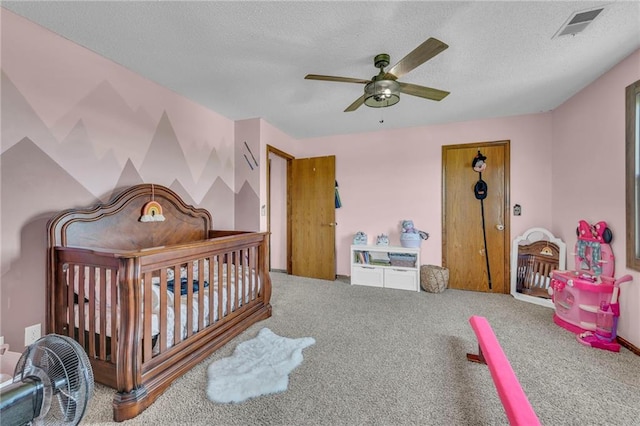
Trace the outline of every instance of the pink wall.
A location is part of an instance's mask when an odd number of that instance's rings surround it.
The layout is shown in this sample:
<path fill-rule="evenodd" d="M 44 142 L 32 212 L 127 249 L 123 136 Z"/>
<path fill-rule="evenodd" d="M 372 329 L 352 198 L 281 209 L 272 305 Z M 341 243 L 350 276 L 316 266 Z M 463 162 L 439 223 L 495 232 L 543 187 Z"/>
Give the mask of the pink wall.
<path fill-rule="evenodd" d="M 621 285 L 621 314 L 619 322 L 619 334 L 640 348 L 640 273 L 626 269 L 625 238 L 626 232 L 625 209 L 625 87 L 640 79 L 640 50 L 638 50 L 586 88 L 567 101 L 553 112 L 553 150 L 552 154 L 553 174 L 552 198 L 553 212 L 553 232 L 565 240 L 567 247 L 574 247 L 576 240 L 575 230 L 579 220 L 584 219 L 592 223 L 602 220 L 606 221 L 614 236 L 612 246 L 616 260 L 616 277 L 629 273 L 634 277 L 633 282 Z M 573 262 L 572 256 L 568 253 L 568 266 Z"/>
<path fill-rule="evenodd" d="M 260 119 L 247 119 L 235 122 L 235 177 L 237 185 L 241 185 L 237 197 L 238 207 L 235 211 L 235 223 L 236 229 L 250 231 L 260 231 L 260 226 L 259 216 L 260 206 L 259 194 L 260 190 L 261 168 L 262 163 L 259 159 L 260 147 Z"/>
<path fill-rule="evenodd" d="M 445 145 L 504 140 L 511 140 L 511 205 L 517 203 L 522 206 L 523 216 L 511 217 L 511 239 L 533 226 L 550 227 L 551 223 L 551 152 L 551 114 L 540 114 L 394 130 L 302 140 L 304 156 L 336 155 L 336 172 L 343 207 L 336 211 L 337 231 L 337 273 L 350 276 L 349 249 L 354 233 L 361 230 L 368 234 L 370 244 L 374 243 L 376 234 L 385 233 L 390 236 L 391 244 L 399 245 L 400 220 L 412 219 L 418 229 L 428 232 L 431 237 L 422 244 L 422 263 L 440 265 L 442 256 L 441 195 L 441 149 Z"/>
<path fill-rule="evenodd" d="M 156 183 L 171 187 L 189 203 L 211 210 L 217 229 L 234 228 L 234 210 L 248 211 L 259 204 L 257 191 L 249 184 L 243 186 L 252 175 L 242 175 L 235 181 L 235 123 L 61 37 L 2 8 L 0 16 L 2 36 L 1 66 L 2 100 L 1 141 L 1 240 L 0 333 L 15 351 L 21 351 L 24 343 L 24 327 L 39 323 L 44 324 L 46 222 L 60 210 L 106 201 L 121 188 L 143 182 Z M 253 209 L 252 227 L 258 229 L 257 208 Z M 258 172 L 254 172 L 252 185 L 259 186 Z M 259 140 L 249 140 L 259 150 Z"/>

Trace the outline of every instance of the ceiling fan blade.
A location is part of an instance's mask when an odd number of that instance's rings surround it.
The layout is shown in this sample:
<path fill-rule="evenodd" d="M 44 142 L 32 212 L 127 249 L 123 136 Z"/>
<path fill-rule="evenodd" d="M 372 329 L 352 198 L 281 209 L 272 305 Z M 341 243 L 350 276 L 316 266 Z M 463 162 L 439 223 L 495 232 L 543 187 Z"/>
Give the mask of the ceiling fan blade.
<path fill-rule="evenodd" d="M 406 94 L 424 98 L 436 101 L 439 101 L 445 98 L 450 92 L 432 88 L 418 85 L 398 82 L 400 86 L 400 92 Z"/>
<path fill-rule="evenodd" d="M 344 112 L 350 112 L 354 111 L 362 105 L 364 104 L 365 96 L 364 94 L 360 97 L 344 110 Z"/>
<path fill-rule="evenodd" d="M 390 69 L 386 73 L 385 78 L 394 80 L 404 75 L 448 48 L 449 46 L 443 42 L 434 38 L 429 38 L 407 55 Z M 390 74 L 396 78 L 389 76 Z"/>
<path fill-rule="evenodd" d="M 371 80 L 352 78 L 321 75 L 311 74 L 305 75 L 305 79 L 316 80 L 326 81 L 343 82 L 353 83 L 368 84 Z"/>

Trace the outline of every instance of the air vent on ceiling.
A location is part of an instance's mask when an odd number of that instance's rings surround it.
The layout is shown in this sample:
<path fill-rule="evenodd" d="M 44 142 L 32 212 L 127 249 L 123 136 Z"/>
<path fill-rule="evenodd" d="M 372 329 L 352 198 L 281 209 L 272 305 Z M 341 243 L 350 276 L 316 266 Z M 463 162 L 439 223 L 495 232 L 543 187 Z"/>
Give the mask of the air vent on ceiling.
<path fill-rule="evenodd" d="M 579 12 L 575 12 L 561 27 L 552 38 L 568 35 L 575 35 L 583 31 L 591 23 L 596 19 L 604 9 L 604 7 L 597 8 Z"/>

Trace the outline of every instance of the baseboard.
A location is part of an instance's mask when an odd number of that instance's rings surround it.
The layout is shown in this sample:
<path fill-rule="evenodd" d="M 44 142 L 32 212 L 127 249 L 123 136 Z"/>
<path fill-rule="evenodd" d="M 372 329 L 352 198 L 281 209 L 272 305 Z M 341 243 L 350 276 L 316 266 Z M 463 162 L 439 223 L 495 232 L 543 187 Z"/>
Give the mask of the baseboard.
<path fill-rule="evenodd" d="M 628 349 L 636 355 L 640 356 L 640 348 L 637 347 L 625 339 L 619 336 L 617 336 L 617 340 L 620 345 Z"/>

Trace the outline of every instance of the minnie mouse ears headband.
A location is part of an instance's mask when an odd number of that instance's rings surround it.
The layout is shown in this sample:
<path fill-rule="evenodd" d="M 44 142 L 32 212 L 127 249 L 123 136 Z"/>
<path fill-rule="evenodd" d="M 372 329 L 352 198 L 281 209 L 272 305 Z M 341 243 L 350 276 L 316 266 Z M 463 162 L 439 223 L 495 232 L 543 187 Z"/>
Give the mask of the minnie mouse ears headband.
<path fill-rule="evenodd" d="M 486 161 L 487 157 L 485 156 L 478 150 L 478 152 L 476 156 L 474 158 L 472 163 L 472 167 L 475 169 L 478 166 L 480 166 Z"/>
<path fill-rule="evenodd" d="M 478 150 L 477 154 L 474 158 L 472 162 L 472 167 L 474 171 L 481 173 L 486 169 L 486 157 Z"/>

